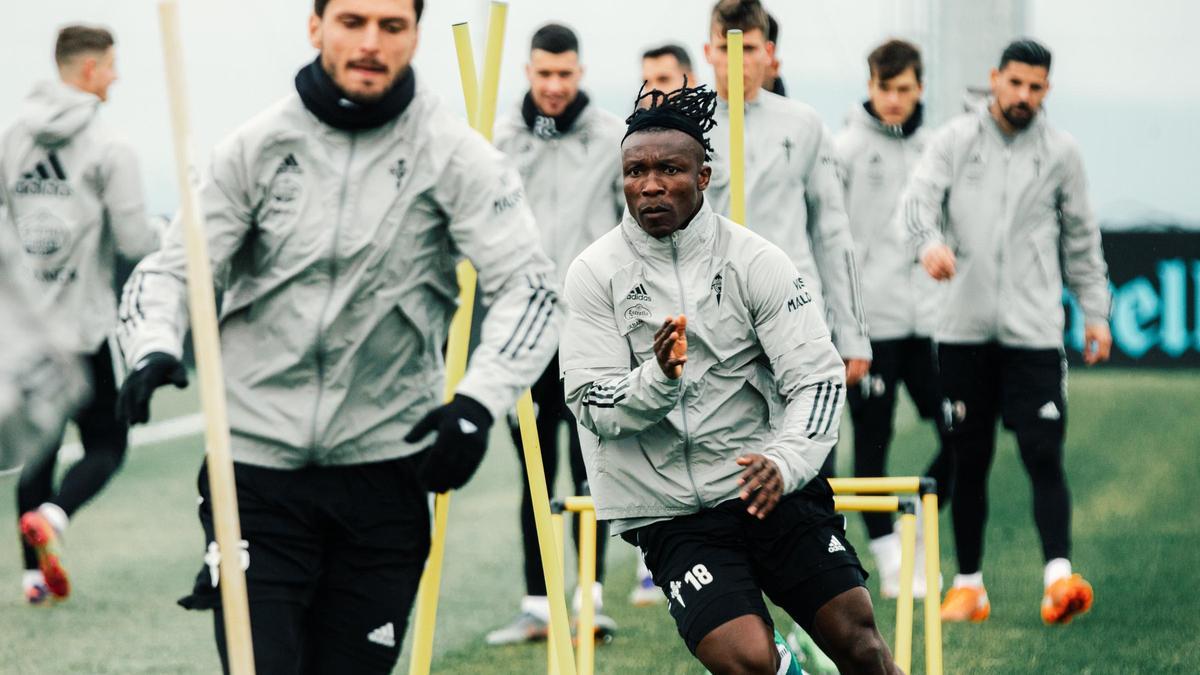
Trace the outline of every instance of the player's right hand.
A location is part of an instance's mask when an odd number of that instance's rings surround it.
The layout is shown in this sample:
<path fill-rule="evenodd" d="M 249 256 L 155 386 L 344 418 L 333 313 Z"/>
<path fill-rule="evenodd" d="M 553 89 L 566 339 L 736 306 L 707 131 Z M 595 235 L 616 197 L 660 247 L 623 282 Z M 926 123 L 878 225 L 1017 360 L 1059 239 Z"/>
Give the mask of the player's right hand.
<path fill-rule="evenodd" d="M 431 433 L 437 433 L 433 443 L 424 450 L 425 456 L 419 468 L 419 479 L 429 491 L 441 493 L 460 488 L 467 483 L 484 458 L 490 429 L 494 420 L 487 408 L 474 399 L 462 394 L 456 394 L 450 402 L 432 410 L 414 426 L 404 438 L 407 443 L 418 443 Z"/>
<path fill-rule="evenodd" d="M 921 257 L 921 263 L 928 274 L 935 280 L 947 280 L 952 278 L 956 271 L 956 258 L 950 247 L 945 244 L 937 244 L 930 247 Z"/>
<path fill-rule="evenodd" d="M 186 369 L 178 359 L 171 355 L 160 352 L 153 352 L 142 358 L 123 383 L 117 398 L 116 413 L 118 421 L 130 425 L 147 422 L 149 417 L 149 403 L 153 393 L 157 388 L 169 383 L 179 388 L 187 387 L 188 381 Z"/>
<path fill-rule="evenodd" d="M 677 379 L 682 376 L 683 366 L 687 362 L 686 318 L 683 314 L 677 317 L 668 316 L 654 336 L 654 352 L 659 365 L 666 376 L 671 379 Z"/>

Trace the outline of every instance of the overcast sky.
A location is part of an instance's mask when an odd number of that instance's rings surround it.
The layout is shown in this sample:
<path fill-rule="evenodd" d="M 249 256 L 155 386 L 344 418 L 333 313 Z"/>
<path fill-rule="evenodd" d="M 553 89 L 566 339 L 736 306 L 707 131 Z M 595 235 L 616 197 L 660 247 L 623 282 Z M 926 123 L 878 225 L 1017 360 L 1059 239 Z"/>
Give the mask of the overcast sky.
<path fill-rule="evenodd" d="M 1102 219 L 1111 222 L 1154 220 L 1200 225 L 1200 86 L 1199 3 L 1186 0 L 1028 0 L 1026 32 L 1044 41 L 1055 52 L 1048 108 L 1050 121 L 1077 136 L 1083 148 L 1094 204 Z M 53 76 L 53 39 L 59 26 L 78 21 L 104 24 L 117 34 L 120 81 L 112 88 L 103 118 L 130 138 L 142 158 L 150 209 L 170 213 L 176 202 L 155 2 L 151 0 L 49 0 L 38 3 L 11 3 L 0 31 L 7 67 L 0 71 L 0 125 L 10 125 L 34 81 Z M 196 150 L 202 158 L 217 141 L 259 110 L 291 91 L 294 72 L 314 55 L 306 37 L 307 0 L 182 0 L 183 38 Z M 702 78 L 711 78 L 700 50 L 706 37 L 709 0 L 608 0 L 601 2 L 514 0 L 510 5 L 501 90 L 502 115 L 525 90 L 523 70 L 530 35 L 542 23 L 556 19 L 574 27 L 580 35 L 586 86 L 600 105 L 620 114 L 637 91 L 641 50 L 672 40 L 690 49 Z M 780 19 L 783 74 L 791 94 L 816 106 L 831 129 L 840 128 L 845 111 L 861 97 L 866 76 L 864 56 L 880 39 L 910 31 L 913 10 L 937 4 L 936 0 L 767 0 L 767 8 Z M 479 62 L 488 8 L 481 0 L 427 0 L 416 64 L 418 77 L 450 101 L 461 101 L 450 25 L 463 20 L 471 22 Z"/>

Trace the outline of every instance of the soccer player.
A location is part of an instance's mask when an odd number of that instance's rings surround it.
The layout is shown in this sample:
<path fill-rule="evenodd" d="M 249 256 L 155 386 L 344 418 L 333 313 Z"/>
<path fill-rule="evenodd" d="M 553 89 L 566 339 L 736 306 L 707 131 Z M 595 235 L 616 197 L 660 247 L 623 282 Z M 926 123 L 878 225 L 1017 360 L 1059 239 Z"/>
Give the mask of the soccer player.
<path fill-rule="evenodd" d="M 854 469 L 857 476 L 887 476 L 887 454 L 892 437 L 898 385 L 902 382 L 922 419 L 933 421 L 940 437 L 943 428 L 934 352 L 930 338 L 939 290 L 914 257 L 896 220 L 902 190 L 928 139 L 929 132 L 923 124 L 921 55 L 913 44 L 892 39 L 873 50 L 868 57 L 868 100 L 851 108 L 846 128 L 834 137 L 845 188 L 846 206 L 858 258 L 863 263 L 862 285 L 864 305 L 870 329 L 873 360 L 869 374 L 855 387 L 848 388 L 848 402 L 854 427 Z M 900 543 L 889 515 L 881 513 L 863 513 L 880 577 L 881 595 L 893 598 L 899 593 Z M 924 473 L 937 479 L 941 506 L 949 502 L 952 473 L 948 452 L 938 452 Z M 914 596 L 923 598 L 926 587 L 920 546 L 914 572 Z"/>
<path fill-rule="evenodd" d="M 258 672 L 391 673 L 398 654 L 431 539 L 427 492 L 461 488 L 482 461 L 491 425 L 543 371 L 557 344 L 559 312 L 553 266 L 544 254 L 517 174 L 501 155 L 423 85 L 412 67 L 422 0 L 316 0 L 309 21 L 309 41 L 320 54 L 295 76 L 296 91 L 253 118 L 218 146 L 199 191 L 214 276 L 223 292 L 220 325 L 243 550 L 219 551 L 214 540 L 207 476 L 201 469 L 199 514 L 208 548 L 192 593 L 180 603 L 191 609 L 213 609 L 218 648 L 225 661 L 218 567 L 221 555 L 240 555 L 245 567 Z M 133 422 L 145 421 L 152 390 L 183 375 L 179 359 L 186 327 L 185 255 L 181 227 L 175 226 L 160 252 L 141 262 L 127 286 L 122 334 L 132 372 L 121 391 L 120 409 Z M 491 307 L 468 370 L 451 403 L 441 405 L 444 371 L 442 348 L 456 303 L 455 264 L 464 254 L 475 265 L 484 305 Z"/>
<path fill-rule="evenodd" d="M 46 315 L 67 340 L 66 349 L 84 358 L 93 387 L 89 402 L 74 414 L 85 456 L 65 473 L 57 490 L 53 487 L 57 455 L 64 428 L 60 426 L 38 455 L 25 464 L 18 483 L 17 498 L 25 568 L 22 583 L 27 601 L 33 604 L 70 595 L 70 585 L 58 544 L 71 516 L 103 489 L 121 465 L 127 448 L 127 428 L 114 415 L 117 385 L 108 339 L 118 323 L 114 275 L 119 259 L 130 265 L 157 247 L 159 237 L 144 213 L 141 178 L 132 148 L 96 118 L 116 76 L 113 35 L 104 28 L 76 25 L 61 29 L 54 47 L 59 79 L 40 82 L 31 91 L 17 122 L 0 137 L 0 155 L 9 201 L 10 220 L 24 250 L 21 274 L 33 288 L 35 311 Z"/>
<path fill-rule="evenodd" d="M 667 44 L 644 51 L 642 59 L 642 79 L 649 89 L 670 92 L 677 90 L 684 86 L 685 82 L 693 86 L 698 82 L 694 72 L 691 59 L 685 48 L 676 44 Z"/>
<path fill-rule="evenodd" d="M 625 207 L 617 148 L 625 128 L 620 119 L 596 106 L 580 87 L 583 72 L 577 36 L 570 28 L 552 23 L 539 28 L 532 37 L 529 61 L 526 67 L 529 89 L 517 110 L 500 123 L 494 143 L 517 165 L 541 236 L 542 246 L 555 264 L 559 281 L 564 278 L 569 263 L 588 245 L 619 222 Z M 488 644 L 507 644 L 545 638 L 549 621 L 549 604 L 526 471 L 522 470 L 522 497 L 520 511 L 526 593 L 514 622 L 487 635 Z M 556 355 L 532 387 L 543 463 L 548 486 L 553 487 L 559 459 L 558 440 L 560 425 L 567 423 L 569 441 L 567 453 L 575 495 L 590 495 L 574 421 L 565 405 Z M 601 611 L 606 532 L 601 525 L 597 535 L 595 601 L 597 630 L 607 634 L 615 630 L 615 623 Z M 525 460 L 519 431 L 513 419 L 512 433 L 522 467 Z M 574 531 L 578 542 L 578 519 Z"/>
<path fill-rule="evenodd" d="M 775 50 L 768 40 L 768 17 L 759 0 L 720 0 L 711 11 L 709 42 L 705 46 L 705 57 L 713 67 L 719 101 L 717 112 L 718 126 L 727 129 L 728 113 L 726 30 L 739 28 L 744 32 L 745 158 L 746 225 L 785 251 L 805 278 L 820 313 L 826 313 L 835 345 L 846 364 L 846 386 L 855 386 L 869 369 L 871 352 L 859 290 L 853 243 L 847 219 L 831 136 L 813 108 L 762 89 Z M 724 214 L 729 212 L 729 134 L 724 132 L 714 135 L 713 180 L 708 194 L 713 210 Z M 824 472 L 831 475 L 833 453 Z"/>
<path fill-rule="evenodd" d="M 1066 623 L 1092 606 L 1093 588 L 1071 568 L 1070 556 L 1070 499 L 1062 463 L 1066 416 L 1066 367 L 1063 352 L 1063 280 L 1075 294 L 1084 312 L 1084 362 L 1090 365 L 1107 359 L 1112 342 L 1108 321 L 1110 294 L 1099 229 L 1090 209 L 1081 155 L 1074 139 L 1046 123 L 1041 106 L 1049 89 L 1050 51 L 1035 41 L 1024 39 L 1008 44 L 991 76 L 992 97 L 986 106 L 953 119 L 933 135 L 910 180 L 902 209 L 911 241 L 929 275 L 945 282 L 945 294 L 935 327 L 941 384 L 948 424 L 946 447 L 954 454 L 956 482 L 952 514 L 959 571 L 942 605 L 943 621 L 984 621 L 991 611 L 981 569 L 988 496 L 987 479 L 994 452 L 997 417 L 1015 434 L 1022 461 L 1032 483 L 1034 516 L 1045 562 L 1041 617 L 1047 623 Z"/>
<path fill-rule="evenodd" d="M 753 232 L 715 213 L 704 196 L 710 180 L 708 131 L 713 125 L 715 95 L 702 87 L 667 94 L 652 90 L 649 108 L 634 110 L 621 149 L 628 216 L 577 258 L 568 272 L 564 294 L 570 310 L 561 349 L 566 397 L 578 421 L 598 517 L 611 522 L 613 531 L 641 548 L 689 650 L 713 673 L 799 672 L 764 606 L 763 592 L 815 635 L 846 673 L 898 673 L 876 628 L 862 569 L 833 506 L 830 484 L 816 473 L 837 437 L 845 367 L 833 346 L 809 284 L 784 252 Z"/>

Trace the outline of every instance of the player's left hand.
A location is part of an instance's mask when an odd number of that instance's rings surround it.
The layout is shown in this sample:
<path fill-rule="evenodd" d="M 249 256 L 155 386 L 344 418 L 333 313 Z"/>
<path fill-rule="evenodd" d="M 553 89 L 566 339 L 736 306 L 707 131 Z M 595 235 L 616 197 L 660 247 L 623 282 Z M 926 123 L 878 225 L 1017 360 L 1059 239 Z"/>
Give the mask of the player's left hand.
<path fill-rule="evenodd" d="M 737 458 L 736 463 L 740 466 L 746 467 L 738 479 L 741 490 L 738 497 L 749 504 L 746 512 L 762 520 L 776 507 L 783 495 L 783 478 L 775 462 L 764 455 L 752 453 Z"/>
<path fill-rule="evenodd" d="M 869 371 L 871 360 L 867 359 L 851 358 L 845 360 L 846 373 L 845 376 L 847 387 L 851 387 L 856 385 L 866 376 Z"/>
<path fill-rule="evenodd" d="M 489 432 L 493 419 L 489 411 L 479 402 L 467 396 L 457 394 L 450 402 L 431 411 L 414 426 L 404 439 L 408 443 L 418 443 L 430 433 L 436 431 L 437 435 L 433 443 L 424 451 L 426 456 L 419 469 L 419 476 L 422 483 L 431 491 L 440 493 L 459 488 L 467 483 L 482 461 L 487 447 Z"/>
<path fill-rule="evenodd" d="M 1109 326 L 1105 323 L 1086 325 L 1084 329 L 1084 340 L 1083 359 L 1086 365 L 1090 366 L 1109 359 L 1112 342 L 1112 338 Z"/>

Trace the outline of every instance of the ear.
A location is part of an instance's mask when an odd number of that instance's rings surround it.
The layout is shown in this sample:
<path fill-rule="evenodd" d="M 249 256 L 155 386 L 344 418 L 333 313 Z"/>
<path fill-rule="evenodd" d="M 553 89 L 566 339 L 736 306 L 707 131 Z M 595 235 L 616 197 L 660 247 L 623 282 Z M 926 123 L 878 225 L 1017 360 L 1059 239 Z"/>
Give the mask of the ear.
<path fill-rule="evenodd" d="M 701 167 L 699 172 L 697 184 L 700 191 L 702 192 L 706 190 L 710 182 L 712 171 L 711 167 L 706 164 Z"/>
<path fill-rule="evenodd" d="M 1000 81 L 1001 76 L 998 68 L 992 68 L 990 72 L 990 86 L 994 93 Z"/>
<path fill-rule="evenodd" d="M 765 43 L 765 47 L 764 49 L 767 60 L 768 63 L 777 65 L 775 61 L 775 57 L 776 47 L 775 43 L 769 41 Z"/>
<path fill-rule="evenodd" d="M 534 73 L 533 68 L 531 63 L 527 63 L 525 66 L 525 73 L 528 81 L 532 84 L 534 77 Z"/>
<path fill-rule="evenodd" d="M 80 62 L 79 69 L 80 79 L 84 82 L 90 82 L 95 72 L 99 61 L 93 56 L 84 56 Z"/>
<path fill-rule="evenodd" d="M 711 42 L 704 43 L 703 49 L 706 62 L 710 64 L 714 64 L 714 58 L 713 56 L 715 49 Z"/>
<path fill-rule="evenodd" d="M 315 49 L 320 50 L 322 45 L 322 19 L 314 13 L 309 16 L 308 27 L 308 33 L 311 46 Z"/>

